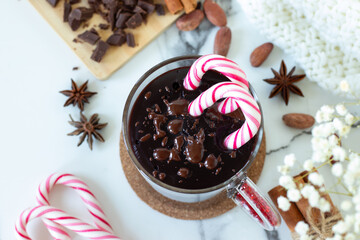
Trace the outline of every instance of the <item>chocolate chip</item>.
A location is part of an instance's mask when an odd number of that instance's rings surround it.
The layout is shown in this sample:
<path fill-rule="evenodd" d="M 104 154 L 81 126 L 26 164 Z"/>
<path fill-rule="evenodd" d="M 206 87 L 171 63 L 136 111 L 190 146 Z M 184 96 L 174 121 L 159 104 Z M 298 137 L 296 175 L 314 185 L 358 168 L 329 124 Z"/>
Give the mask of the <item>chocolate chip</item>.
<path fill-rule="evenodd" d="M 165 147 L 168 141 L 168 137 L 164 137 L 161 143 L 162 146 Z"/>
<path fill-rule="evenodd" d="M 155 9 L 155 5 L 151 3 L 141 0 L 139 0 L 137 4 L 139 6 L 143 9 L 149 14 L 152 13 Z"/>
<path fill-rule="evenodd" d="M 155 6 L 156 12 L 158 16 L 162 16 L 165 15 L 165 10 L 162 4 L 155 4 Z"/>
<path fill-rule="evenodd" d="M 97 62 L 100 62 L 105 54 L 109 47 L 109 45 L 105 42 L 101 40 L 100 40 L 97 45 L 97 46 L 93 52 L 91 56 L 91 59 Z"/>
<path fill-rule="evenodd" d="M 205 163 L 204 163 L 206 168 L 211 170 L 216 168 L 218 164 L 218 159 L 212 154 L 208 155 L 208 156 L 205 161 Z"/>
<path fill-rule="evenodd" d="M 100 37 L 95 29 L 92 28 L 90 31 L 87 30 L 81 34 L 78 35 L 78 39 L 79 37 L 80 39 L 93 45 L 100 39 Z"/>
<path fill-rule="evenodd" d="M 155 160 L 162 161 L 168 160 L 170 155 L 170 150 L 169 150 L 165 148 L 158 148 L 153 151 L 153 156 Z"/>
<path fill-rule="evenodd" d="M 126 36 L 127 45 L 130 47 L 135 47 L 135 43 L 134 36 L 132 33 L 127 33 Z"/>
<path fill-rule="evenodd" d="M 126 26 L 131 29 L 135 29 L 136 27 L 140 26 L 143 20 L 143 19 L 140 13 L 136 13 L 130 17 L 126 22 Z"/>
<path fill-rule="evenodd" d="M 140 138 L 140 142 L 144 142 L 150 139 L 151 138 L 151 134 L 149 133 Z"/>
<path fill-rule="evenodd" d="M 183 126 L 183 120 L 179 119 L 173 119 L 175 120 L 171 120 L 168 124 L 167 128 L 169 132 L 173 134 L 177 134 L 182 130 Z"/>
<path fill-rule="evenodd" d="M 155 112 L 160 113 L 161 113 L 161 109 L 158 104 L 155 104 Z"/>
<path fill-rule="evenodd" d="M 156 177 L 158 176 L 158 171 L 156 170 L 155 169 L 152 173 L 153 176 Z"/>
<path fill-rule="evenodd" d="M 69 2 L 64 1 L 64 7 L 63 18 L 63 22 L 68 22 L 69 15 L 72 9 L 71 4 L 67 3 Z"/>
<path fill-rule="evenodd" d="M 166 174 L 164 173 L 159 173 L 159 175 L 158 175 L 160 180 L 164 180 L 166 178 Z"/>
<path fill-rule="evenodd" d="M 138 120 L 135 124 L 135 127 L 137 127 L 140 123 Z"/>
<path fill-rule="evenodd" d="M 119 46 L 123 45 L 126 41 L 126 37 L 125 33 L 121 33 L 123 34 L 113 34 L 108 38 L 106 42 L 110 45 L 115 46 Z"/>
<path fill-rule="evenodd" d="M 83 7 L 79 7 L 75 9 L 70 13 L 70 14 L 69 18 L 75 18 L 76 20 L 85 21 L 91 18 L 94 12 L 94 10 L 90 8 Z"/>
<path fill-rule="evenodd" d="M 76 31 L 80 26 L 82 22 L 81 20 L 78 20 L 72 16 L 71 17 L 71 12 L 70 15 L 68 17 L 68 22 L 70 26 L 70 28 L 74 31 Z"/>
<path fill-rule="evenodd" d="M 112 30 L 113 29 L 115 28 L 115 22 L 116 22 L 115 18 L 118 8 L 118 2 L 115 0 L 110 0 L 110 2 L 108 4 L 109 11 L 108 16 L 108 21 Z"/>
<path fill-rule="evenodd" d="M 133 12 L 143 14 L 147 14 L 147 12 L 139 6 L 136 6 L 133 11 Z"/>
<path fill-rule="evenodd" d="M 54 7 L 56 7 L 57 3 L 58 5 L 59 0 L 48 0 L 46 1 Z"/>
<path fill-rule="evenodd" d="M 115 25 L 117 28 L 121 28 L 122 29 L 126 27 L 126 22 L 131 16 L 131 14 L 126 12 L 124 13 L 120 13 L 118 17 Z"/>
<path fill-rule="evenodd" d="M 75 71 L 79 69 L 79 67 L 73 67 L 73 69 L 71 70 Z"/>
<path fill-rule="evenodd" d="M 187 178 L 189 174 L 189 169 L 185 168 L 180 168 L 177 173 L 177 175 L 183 178 Z"/>

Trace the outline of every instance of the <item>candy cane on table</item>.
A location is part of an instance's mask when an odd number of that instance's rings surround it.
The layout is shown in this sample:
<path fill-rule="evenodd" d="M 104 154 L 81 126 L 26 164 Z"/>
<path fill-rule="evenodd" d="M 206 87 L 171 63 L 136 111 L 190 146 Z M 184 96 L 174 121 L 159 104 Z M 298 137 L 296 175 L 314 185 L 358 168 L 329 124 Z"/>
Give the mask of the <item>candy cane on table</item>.
<path fill-rule="evenodd" d="M 184 80 L 184 85 L 185 89 L 190 90 L 195 90 L 200 84 L 201 79 L 205 73 L 209 70 L 215 70 L 219 72 L 225 76 L 231 81 L 241 86 L 248 91 L 249 85 L 246 79 L 246 75 L 242 69 L 233 61 L 225 57 L 219 55 L 213 54 L 208 54 L 210 55 L 205 55 L 201 57 L 194 62 L 190 68 L 188 73 Z"/>
<path fill-rule="evenodd" d="M 241 128 L 227 136 L 224 141 L 224 145 L 229 149 L 236 149 L 241 147 L 255 135 L 260 127 L 261 119 L 261 114 L 259 106 L 251 94 L 241 86 L 235 83 L 229 82 L 222 82 L 214 85 L 201 94 L 193 101 L 189 104 L 188 109 L 189 114 L 195 117 L 201 115 L 205 109 L 213 105 L 218 100 L 225 98 L 226 99 L 219 104 L 218 109 L 220 113 L 225 114 L 232 112 L 240 107 L 245 117 L 245 121 Z"/>
<path fill-rule="evenodd" d="M 64 227 L 73 231 L 89 239 L 109 240 L 112 239 L 121 239 L 114 235 L 113 231 L 104 213 L 95 197 L 86 184 L 78 178 L 70 174 L 52 174 L 43 182 L 39 186 L 36 198 L 39 205 L 35 207 L 23 211 L 17 220 L 15 228 L 17 239 L 30 239 L 26 229 L 27 224 L 33 219 L 41 217 L 52 236 L 56 239 L 63 240 L 68 240 L 72 238 L 64 231 Z M 85 204 L 90 214 L 93 215 L 95 226 L 89 224 L 69 215 L 62 210 L 51 207 L 49 201 L 49 196 L 51 189 L 57 184 L 61 184 L 73 188 L 78 193 Z"/>

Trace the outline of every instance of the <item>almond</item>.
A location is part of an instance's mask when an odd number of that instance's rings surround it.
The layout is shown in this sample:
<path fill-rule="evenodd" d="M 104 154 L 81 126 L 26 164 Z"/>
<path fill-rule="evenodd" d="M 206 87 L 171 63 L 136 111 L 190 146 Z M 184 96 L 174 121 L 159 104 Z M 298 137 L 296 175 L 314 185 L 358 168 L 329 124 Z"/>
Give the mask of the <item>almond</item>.
<path fill-rule="evenodd" d="M 215 2 L 211 0 L 205 0 L 203 6 L 205 14 L 209 21 L 213 24 L 220 27 L 225 26 L 226 26 L 227 22 L 227 18 L 225 13 L 223 9 Z"/>
<path fill-rule="evenodd" d="M 226 57 L 227 54 L 229 50 L 231 41 L 231 32 L 230 28 L 226 27 L 221 27 L 218 31 L 215 38 L 214 47 L 214 54 L 218 54 Z"/>
<path fill-rule="evenodd" d="M 267 58 L 271 52 L 273 48 L 273 44 L 269 42 L 267 43 L 265 43 L 254 49 L 250 56 L 250 62 L 253 67 L 259 67 Z"/>
<path fill-rule="evenodd" d="M 309 128 L 313 126 L 315 122 L 315 120 L 311 115 L 300 113 L 291 113 L 283 115 L 282 119 L 287 126 L 294 128 L 300 129 L 304 129 Z"/>
<path fill-rule="evenodd" d="M 188 14 L 185 14 L 179 18 L 176 22 L 176 25 L 179 30 L 184 31 L 191 31 L 195 29 L 199 26 L 201 22 L 204 18 L 204 13 L 200 10 L 196 10 Z"/>

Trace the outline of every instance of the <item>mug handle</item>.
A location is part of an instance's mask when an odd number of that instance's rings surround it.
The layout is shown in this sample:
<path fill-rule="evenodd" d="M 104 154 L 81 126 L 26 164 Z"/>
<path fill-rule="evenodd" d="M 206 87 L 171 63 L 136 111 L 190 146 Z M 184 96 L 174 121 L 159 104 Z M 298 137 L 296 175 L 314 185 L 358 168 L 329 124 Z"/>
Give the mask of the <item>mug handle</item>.
<path fill-rule="evenodd" d="M 254 220 L 259 224 L 266 230 L 270 231 L 274 230 L 280 226 L 281 222 L 281 218 L 279 213 L 273 205 L 260 191 L 253 181 L 248 177 L 248 176 L 244 175 L 240 178 L 239 178 L 229 185 L 228 190 L 228 196 L 238 205 Z"/>

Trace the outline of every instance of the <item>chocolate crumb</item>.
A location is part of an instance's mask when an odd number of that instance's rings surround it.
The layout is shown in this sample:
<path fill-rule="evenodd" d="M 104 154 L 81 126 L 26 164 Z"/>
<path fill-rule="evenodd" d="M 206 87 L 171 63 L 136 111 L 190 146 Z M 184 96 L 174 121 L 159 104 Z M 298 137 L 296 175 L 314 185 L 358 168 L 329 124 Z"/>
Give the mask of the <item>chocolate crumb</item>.
<path fill-rule="evenodd" d="M 138 133 L 144 133 L 144 131 L 142 130 L 138 130 Z"/>
<path fill-rule="evenodd" d="M 209 133 L 208 136 L 210 137 L 214 137 L 215 135 L 214 131 L 213 133 Z"/>
<path fill-rule="evenodd" d="M 151 138 L 151 134 L 149 133 L 140 138 L 140 142 L 144 142 L 150 139 Z"/>
<path fill-rule="evenodd" d="M 170 90 L 168 86 L 165 86 L 165 90 L 168 92 L 170 92 Z"/>
<path fill-rule="evenodd" d="M 236 158 L 236 150 L 234 151 L 233 151 L 228 155 L 232 158 Z"/>
<path fill-rule="evenodd" d="M 165 147 L 168 141 L 168 137 L 164 137 L 161 143 L 162 146 Z"/>
<path fill-rule="evenodd" d="M 181 183 L 179 184 L 183 183 L 183 180 L 179 180 L 178 183 Z"/>
<path fill-rule="evenodd" d="M 159 173 L 159 175 L 158 175 L 160 180 L 164 180 L 166 178 L 166 174 L 164 173 Z"/>
<path fill-rule="evenodd" d="M 231 171 L 235 173 L 237 171 L 235 169 L 231 169 L 233 170 Z"/>
<path fill-rule="evenodd" d="M 218 175 L 220 172 L 222 168 L 220 167 L 216 169 L 215 174 L 216 175 Z"/>
<path fill-rule="evenodd" d="M 187 178 L 189 174 L 189 169 L 185 168 L 180 168 L 177 173 L 177 175 L 183 178 Z"/>
<path fill-rule="evenodd" d="M 79 67 L 73 67 L 72 70 L 75 71 L 79 69 Z"/>
<path fill-rule="evenodd" d="M 158 171 L 156 170 L 155 169 L 152 173 L 152 175 L 156 178 L 158 174 Z"/>
<path fill-rule="evenodd" d="M 160 113 L 161 113 L 161 109 L 158 104 L 155 104 L 155 112 Z"/>
<path fill-rule="evenodd" d="M 218 164 L 218 159 L 212 154 L 208 155 L 208 156 L 205 161 L 205 166 L 206 168 L 211 170 L 216 168 Z"/>
<path fill-rule="evenodd" d="M 151 91 L 150 91 L 146 93 L 144 97 L 147 101 L 151 96 L 152 92 L 151 94 Z"/>
<path fill-rule="evenodd" d="M 100 40 L 97 45 L 97 46 L 93 52 L 91 56 L 91 59 L 97 62 L 100 62 L 105 54 L 109 47 L 109 45 L 103 41 L 101 40 Z"/>
<path fill-rule="evenodd" d="M 135 127 L 137 127 L 140 123 L 138 120 L 135 124 Z"/>
<path fill-rule="evenodd" d="M 126 36 L 127 45 L 130 47 L 134 47 L 136 46 L 135 44 L 134 35 L 131 33 L 127 33 Z"/>

